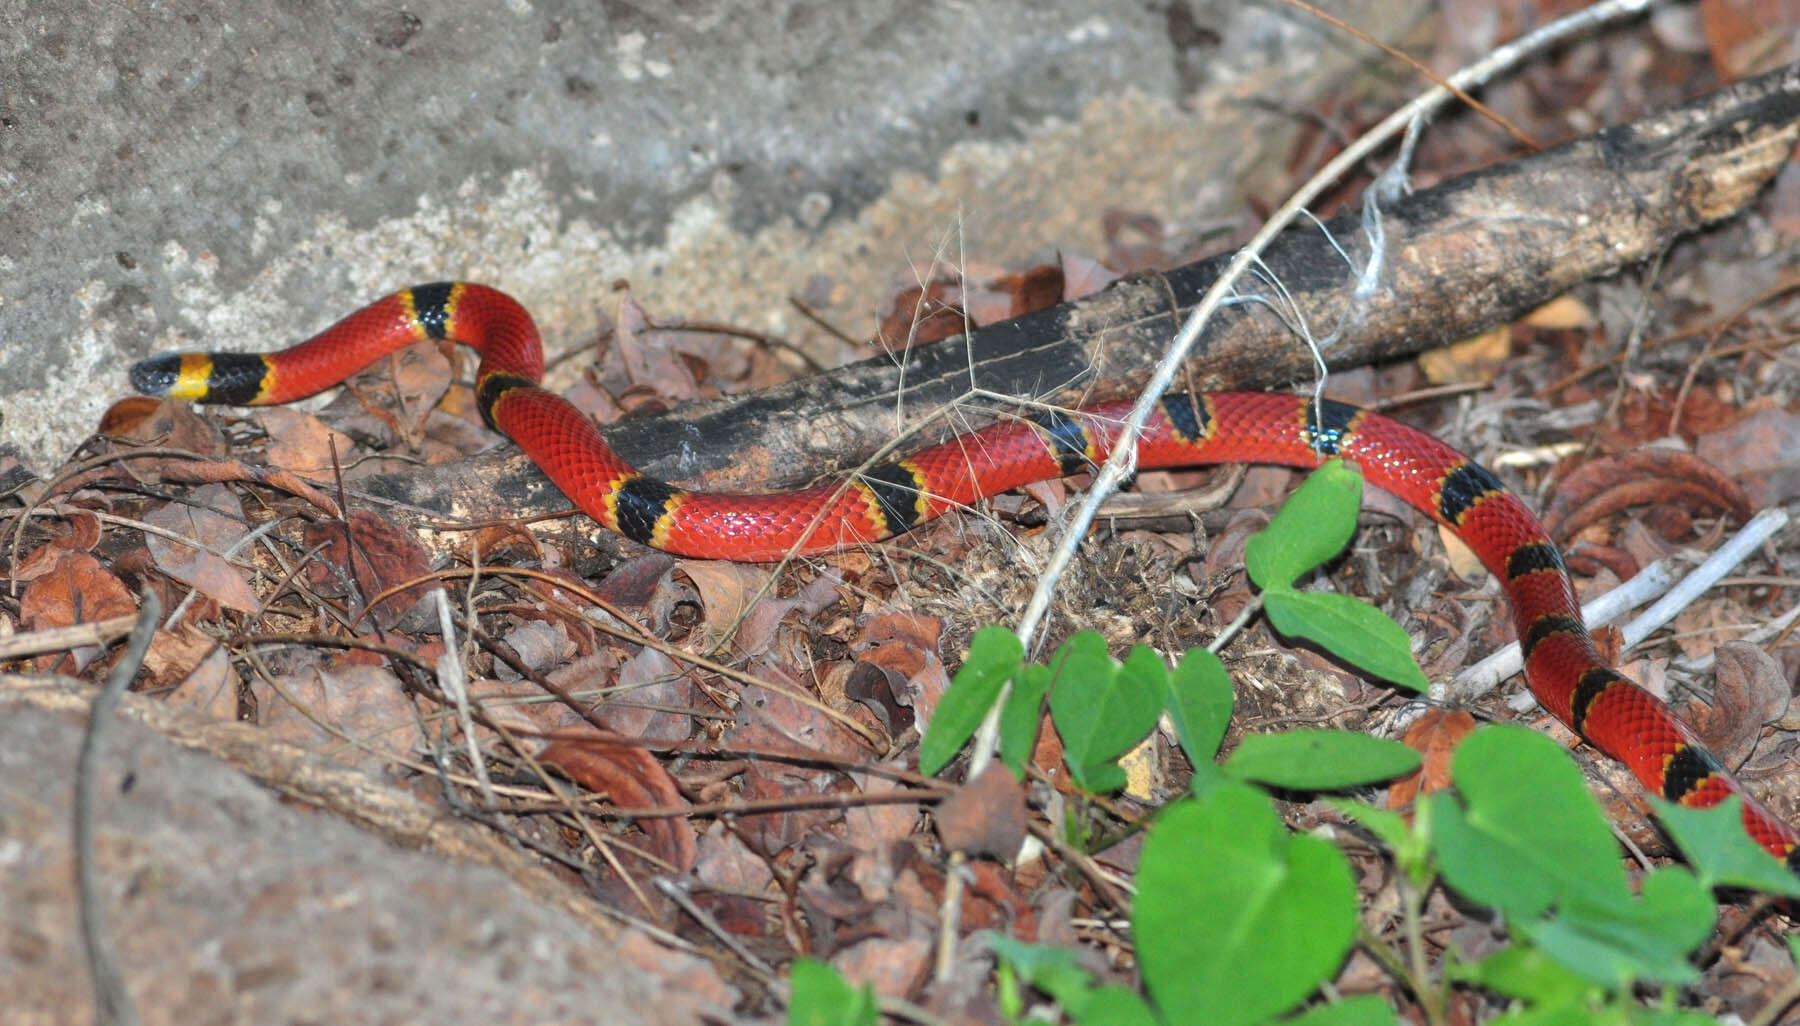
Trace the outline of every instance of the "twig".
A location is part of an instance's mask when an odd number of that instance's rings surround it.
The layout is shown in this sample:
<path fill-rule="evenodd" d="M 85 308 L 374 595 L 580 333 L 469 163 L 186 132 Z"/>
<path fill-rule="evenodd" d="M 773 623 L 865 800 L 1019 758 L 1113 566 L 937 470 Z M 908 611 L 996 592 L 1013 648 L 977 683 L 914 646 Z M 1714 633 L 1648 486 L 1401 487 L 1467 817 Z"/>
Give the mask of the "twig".
<path fill-rule="evenodd" d="M 1169 390 L 1194 344 L 1236 283 L 1274 237 L 1335 180 L 1415 120 L 1422 119 L 1452 96 L 1450 90 L 1440 85 L 1413 100 L 1354 142 L 1298 189 L 1235 256 L 1183 324 L 1127 418 L 1113 452 L 1084 497 L 1016 629 L 1028 647 L 1048 608 L 1055 588 L 1106 497 L 1116 490 L 1135 465 L 1135 440 L 1155 403 Z M 1504 47 L 1447 79 L 1451 86 L 1464 90 L 1472 88 L 1567 36 L 1647 9 L 1655 0 L 1606 0 L 1560 19 Z M 978 773 L 991 758 L 998 717 L 992 713 L 977 738 L 971 773 Z"/>
<path fill-rule="evenodd" d="M 1621 629 L 1625 647 L 1635 645 L 1663 626 L 1704 592 L 1712 587 L 1789 522 L 1789 515 L 1779 507 L 1762 511 L 1656 603 Z"/>
<path fill-rule="evenodd" d="M 27 656 L 62 651 L 76 647 L 99 645 L 129 633 L 138 619 L 136 613 L 102 620 L 79 623 L 70 626 L 33 631 L 0 639 L 0 662 Z"/>
<path fill-rule="evenodd" d="M 1623 648 L 1628 649 L 1646 639 L 1725 576 L 1790 521 L 1785 511 L 1775 507 L 1757 515 L 1690 573 L 1669 587 L 1672 570 L 1662 560 L 1652 564 L 1623 585 L 1582 607 L 1583 619 L 1590 627 L 1604 624 L 1646 600 L 1650 594 L 1662 594 L 1647 610 L 1620 628 Z M 1433 699 L 1466 705 L 1521 670 L 1518 642 L 1514 642 L 1464 671 L 1447 688 L 1433 690 Z"/>
<path fill-rule="evenodd" d="M 772 983 L 780 976 L 771 966 L 748 949 L 737 937 L 727 930 L 713 917 L 698 906 L 688 893 L 683 881 L 664 876 L 652 877 L 652 883 L 656 890 L 668 898 L 730 950 L 747 966 L 763 978 L 765 983 Z"/>
<path fill-rule="evenodd" d="M 438 612 L 441 635 L 444 640 L 444 653 L 437 661 L 436 672 L 439 686 L 456 710 L 480 793 L 488 809 L 497 808 L 498 802 L 477 737 L 467 686 L 467 672 L 461 659 L 446 591 L 440 585 L 432 593 Z"/>
<path fill-rule="evenodd" d="M 1674 570 L 1667 559 L 1655 561 L 1626 582 L 1582 605 L 1582 620 L 1591 629 L 1610 623 L 1625 612 L 1666 593 L 1674 583 Z M 1486 694 L 1503 681 L 1519 673 L 1523 669 L 1520 648 L 1516 640 L 1466 668 L 1447 684 L 1434 685 L 1430 693 L 1434 704 L 1466 705 Z"/>
<path fill-rule="evenodd" d="M 143 592 L 140 609 L 124 653 L 109 675 L 106 684 L 92 704 L 76 767 L 73 825 L 81 936 L 92 974 L 95 1004 L 95 1022 L 101 1026 L 136 1026 L 140 1019 L 117 966 L 105 929 L 95 864 L 94 821 L 100 745 L 106 723 L 143 662 L 162 610 L 154 589 Z"/>

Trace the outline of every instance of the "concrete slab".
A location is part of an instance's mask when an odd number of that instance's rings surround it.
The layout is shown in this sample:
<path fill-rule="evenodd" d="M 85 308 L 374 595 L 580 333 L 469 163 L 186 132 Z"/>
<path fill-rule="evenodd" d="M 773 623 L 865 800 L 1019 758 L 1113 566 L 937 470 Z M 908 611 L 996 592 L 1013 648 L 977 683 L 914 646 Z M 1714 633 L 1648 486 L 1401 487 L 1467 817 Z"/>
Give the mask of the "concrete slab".
<path fill-rule="evenodd" d="M 109 401 L 128 394 L 128 362 L 165 348 L 265 349 L 299 339 L 371 298 L 416 281 L 469 276 L 515 291 L 540 317 L 553 350 L 571 348 L 593 332 L 614 280 L 627 277 L 653 310 L 784 333 L 830 364 L 857 354 L 796 316 L 783 297 L 803 293 L 854 334 L 867 331 L 896 278 L 945 254 L 1007 263 L 1056 245 L 1099 251 L 1105 209 L 1149 210 L 1180 226 L 1240 209 L 1235 182 L 1275 154 L 1314 96 L 1340 86 L 1367 52 L 1280 4 L 1210 2 L 1128 5 L 1091 0 L 831 4 L 806 1 L 657 4 L 451 0 L 403 7 L 350 0 L 184 5 L 52 5 L 0 0 L 0 441 L 47 467 L 85 436 Z M 1416 18 L 1419 0 L 1345 0 L 1328 6 L 1351 22 L 1397 32 Z"/>

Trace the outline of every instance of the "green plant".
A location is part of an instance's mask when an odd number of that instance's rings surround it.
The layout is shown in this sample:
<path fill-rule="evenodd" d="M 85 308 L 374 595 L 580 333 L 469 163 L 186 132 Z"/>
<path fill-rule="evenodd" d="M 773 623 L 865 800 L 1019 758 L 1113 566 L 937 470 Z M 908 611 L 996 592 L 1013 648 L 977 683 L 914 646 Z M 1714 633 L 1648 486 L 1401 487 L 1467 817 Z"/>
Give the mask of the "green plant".
<path fill-rule="evenodd" d="M 993 627 L 981 629 L 921 743 L 921 769 L 934 774 L 949 764 L 996 701 L 1003 701 L 998 753 L 1020 775 L 1047 702 L 1073 782 L 1096 794 L 1123 786 L 1118 760 L 1165 714 L 1195 771 L 1190 795 L 1157 813 L 1140 859 L 1131 924 L 1146 996 L 1092 979 L 1068 951 L 995 937 L 1000 1005 L 1012 1022 L 1021 1021 L 1027 985 L 1052 999 L 1072 1022 L 1102 1024 L 1181 1023 L 1357 1026 L 1396 1022 L 1393 1010 L 1375 996 L 1323 1001 L 1318 996 L 1358 940 L 1416 997 L 1427 1021 L 1442 1022 L 1449 987 L 1477 987 L 1515 1002 L 1500 1021 L 1517 1026 L 1560 1023 L 1706 1023 L 1710 1018 L 1673 1008 L 1677 989 L 1697 975 L 1687 958 L 1710 934 L 1717 916 L 1710 889 L 1735 886 L 1800 897 L 1800 882 L 1762 853 L 1740 828 L 1735 800 L 1710 811 L 1660 807 L 1659 814 L 1693 867 L 1666 867 L 1647 873 L 1633 894 L 1604 818 L 1567 753 L 1549 738 L 1518 728 L 1490 726 L 1460 744 L 1451 766 L 1456 792 L 1428 796 L 1412 821 L 1365 803 L 1338 797 L 1333 804 L 1387 847 L 1400 871 L 1402 951 L 1360 927 L 1353 878 L 1343 853 L 1323 839 L 1288 832 L 1260 785 L 1295 791 L 1341 791 L 1411 772 L 1419 756 L 1399 744 L 1347 732 L 1306 730 L 1247 737 L 1223 763 L 1215 762 L 1232 710 L 1232 689 L 1223 667 L 1210 651 L 1190 650 L 1171 671 L 1153 650 L 1139 646 L 1115 662 L 1097 634 L 1075 634 L 1042 665 L 1026 663 L 1017 637 Z M 1245 561 L 1275 627 L 1404 687 L 1425 684 L 1403 631 L 1372 608 L 1349 597 L 1296 590 L 1298 578 L 1337 555 L 1352 531 L 1362 483 L 1355 471 L 1335 462 L 1315 473 L 1249 547 Z M 1424 896 L 1440 882 L 1467 900 L 1503 914 L 1514 944 L 1475 963 L 1451 958 L 1435 974 L 1427 962 L 1420 926 Z"/>

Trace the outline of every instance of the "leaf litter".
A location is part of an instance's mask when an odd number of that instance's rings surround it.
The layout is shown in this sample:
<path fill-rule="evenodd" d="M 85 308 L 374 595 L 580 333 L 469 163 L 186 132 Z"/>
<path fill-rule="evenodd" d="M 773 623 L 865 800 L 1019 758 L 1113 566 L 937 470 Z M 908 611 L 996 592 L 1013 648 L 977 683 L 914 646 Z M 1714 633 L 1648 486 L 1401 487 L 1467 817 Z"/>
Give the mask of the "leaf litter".
<path fill-rule="evenodd" d="M 1018 538 L 979 544 L 956 518 L 906 540 L 942 565 L 851 552 L 772 569 L 646 553 L 597 569 L 515 522 L 423 537 L 353 500 L 338 514 L 336 485 L 412 463 L 450 460 L 492 444 L 455 369 L 468 356 L 424 345 L 385 361 L 316 415 L 288 409 L 198 414 L 182 404 L 122 400 L 105 425 L 112 444 L 171 451 L 76 472 L 38 504 L 7 564 L 22 592 L 11 617 L 30 632 L 134 612 L 134 589 L 154 587 L 179 615 L 156 634 L 139 688 L 213 719 L 241 721 L 464 811 L 572 868 L 595 899 L 733 961 L 716 930 L 772 964 L 811 954 L 888 995 L 924 1004 L 993 1000 L 957 977 L 937 992 L 929 973 L 949 872 L 967 873 L 958 951 L 983 929 L 1030 941 L 1077 942 L 1098 969 L 1129 980 L 1129 941 L 1105 925 L 1121 909 L 1061 851 L 1014 863 L 1026 836 L 1115 835 L 1115 847 L 1082 856 L 1084 872 L 1124 876 L 1134 868 L 1139 822 L 1185 786 L 1185 762 L 1167 738 L 1151 734 L 1159 775 L 1149 794 L 1088 802 L 1068 782 L 1054 730 L 1041 731 L 1023 787 L 998 766 L 967 782 L 955 764 L 942 784 L 916 775 L 916 746 L 976 625 L 1006 621 L 1030 588 L 1043 512 L 1034 499 L 1012 495 L 990 506 Z M 1583 572 L 1622 575 L 1667 552 L 1704 545 L 1723 522 L 1796 497 L 1792 405 L 1751 398 L 1797 387 L 1792 366 L 1761 351 L 1796 314 L 1792 294 L 1736 307 L 1710 299 L 1704 281 L 1737 256 L 1694 244 L 1693 271 L 1657 283 L 1669 299 L 1628 385 L 1602 373 L 1618 335 L 1591 311 L 1638 295 L 1617 282 L 1419 363 L 1334 377 L 1334 390 L 1361 399 L 1471 380 L 1502 394 L 1603 411 L 1572 432 L 1593 451 L 1524 469 Z M 1125 520 L 1085 546 L 1062 603 L 1057 635 L 1099 629 L 1115 651 L 1144 642 L 1170 653 L 1205 642 L 1253 598 L 1240 572 L 1243 542 L 1292 484 L 1292 473 L 1263 467 L 1218 508 L 1187 510 L 1182 526 Z M 1734 631 L 1778 613 L 1792 592 L 1780 580 L 1738 584 L 1686 614 L 1679 628 L 1718 658 L 1709 703 L 1655 651 L 1638 664 L 1765 793 L 1793 793 L 1799 724 L 1789 702 L 1800 646 L 1783 637 L 1763 648 L 1732 643 Z M 755 335 L 667 326 L 623 292 L 569 397 L 602 421 L 766 385 L 794 373 L 790 359 Z M 1013 268 L 973 266 L 897 290 L 874 334 L 892 352 L 1095 290 L 1122 272 L 1182 260 L 1195 248 L 1152 214 L 1107 211 L 1108 252 Z M 1425 643 L 1424 660 L 1509 638 L 1490 583 L 1446 557 L 1428 528 L 1386 512 L 1367 525 L 1332 584 L 1382 601 L 1415 577 L 1439 583 L 1416 603 L 1389 607 Z M 1330 724 L 1379 731 L 1399 698 L 1262 631 L 1232 653 L 1240 707 L 1228 747 L 1246 724 Z M 1418 720 L 1406 738 L 1428 756 L 1419 778 L 1387 792 L 1396 809 L 1445 784 L 1447 751 L 1474 723 L 1460 712 Z M 482 794 L 452 702 L 431 673 L 450 644 L 467 667 L 476 741 L 495 789 Z M 1436 896 L 1427 912 L 1467 954 L 1492 946 L 1492 929 Z M 1477 418 L 1458 444 L 1481 451 L 1537 443 L 1530 425 Z M 29 668 L 93 677 L 105 671 L 102 648 L 35 657 Z M 1339 990 L 1392 992 L 1392 981 L 1365 963 L 1347 968 Z M 1511 97 L 1532 132 L 1557 138 L 1556 116 L 1523 93 Z M 1322 802 L 1289 809 L 1300 827 L 1342 821 Z M 439 636 L 431 593 L 447 588 L 457 635 Z M 1718 1000 L 1756 1008 L 1756 989 L 1712 980 Z M 679 877 L 701 920 L 647 881 Z M 1367 872 L 1368 908 L 1383 909 L 1392 881 Z M 1423 159 L 1468 129 L 1460 121 L 1428 139 Z M 1772 949 L 1752 943 L 1737 957 L 1761 965 Z M 1690 363 L 1711 352 L 1714 365 L 1689 381 Z M 1580 77 L 1572 63 L 1545 74 L 1559 82 Z M 1729 41 L 1712 59 L 1734 61 L 1742 41 Z"/>

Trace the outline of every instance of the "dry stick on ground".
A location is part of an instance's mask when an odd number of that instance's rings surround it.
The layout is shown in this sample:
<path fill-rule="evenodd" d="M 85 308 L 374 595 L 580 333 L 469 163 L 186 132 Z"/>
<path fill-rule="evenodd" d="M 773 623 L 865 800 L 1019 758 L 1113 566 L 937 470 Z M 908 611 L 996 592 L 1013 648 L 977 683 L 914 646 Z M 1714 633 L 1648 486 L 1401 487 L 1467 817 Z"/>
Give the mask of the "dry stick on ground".
<path fill-rule="evenodd" d="M 1579 283 L 1649 258 L 1679 236 L 1739 212 L 1782 166 L 1800 134 L 1800 69 L 1788 68 L 1561 146 L 1453 179 L 1383 209 L 1387 249 L 1382 291 L 1362 302 L 1357 322 L 1347 323 L 1354 272 L 1317 228 L 1287 231 L 1264 254 L 1269 273 L 1285 284 L 1307 323 L 1341 335 L 1325 358 L 1336 369 L 1401 357 L 1508 322 Z M 856 465 L 890 439 L 975 388 L 1066 403 L 1128 395 L 1145 380 L 1185 312 L 1210 287 L 1227 260 L 1220 256 L 1151 279 L 1122 282 L 1099 294 L 909 351 L 904 369 L 885 356 L 737 398 L 612 424 L 606 434 L 621 453 L 649 473 L 701 486 L 763 489 L 815 478 L 824 471 Z M 371 479 L 363 485 L 368 498 L 395 504 L 402 517 L 463 505 L 465 516 L 520 516 L 567 508 L 567 502 L 517 450 L 504 447 L 480 457 Z M 1219 312 L 1184 377 L 1200 389 L 1269 387 L 1313 377 L 1311 357 L 1266 308 L 1248 304 Z M 1359 267 L 1369 254 L 1355 214 L 1328 223 L 1333 237 Z M 895 423 L 895 394 L 904 384 L 905 425 Z"/>
<path fill-rule="evenodd" d="M 94 698 L 78 756 L 73 807 L 73 828 L 80 929 L 89 964 L 96 1010 L 95 1021 L 102 1026 L 136 1026 L 141 1020 L 115 959 L 111 939 L 105 928 L 95 841 L 96 799 L 102 738 L 109 718 L 144 662 L 162 608 L 154 590 L 146 590 L 141 598 L 142 603 L 125 652 L 114 666 L 100 694 Z"/>

